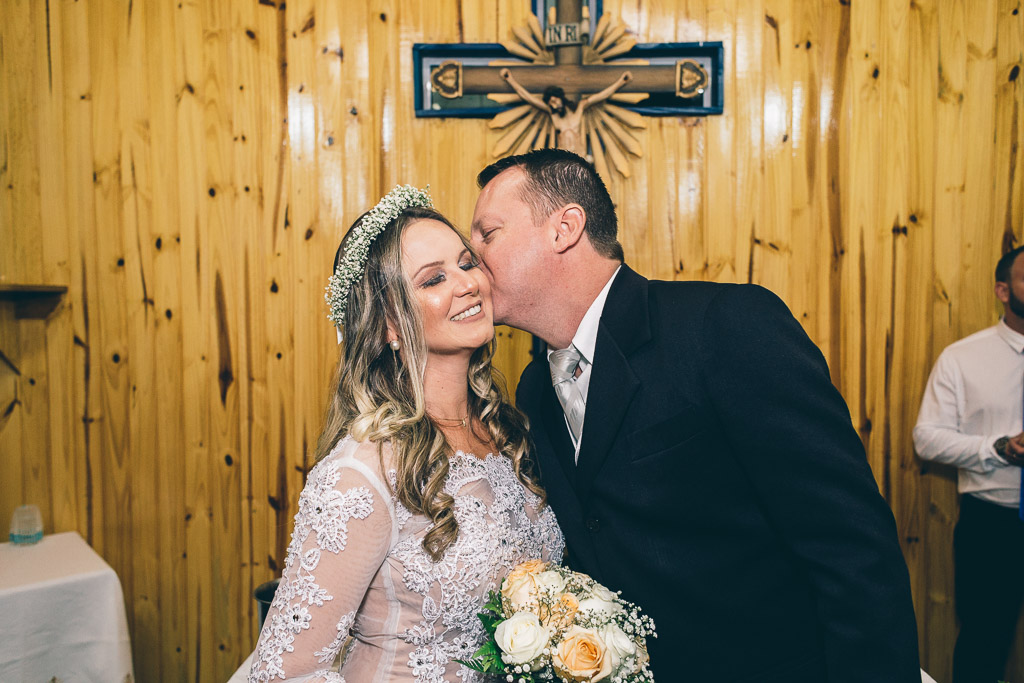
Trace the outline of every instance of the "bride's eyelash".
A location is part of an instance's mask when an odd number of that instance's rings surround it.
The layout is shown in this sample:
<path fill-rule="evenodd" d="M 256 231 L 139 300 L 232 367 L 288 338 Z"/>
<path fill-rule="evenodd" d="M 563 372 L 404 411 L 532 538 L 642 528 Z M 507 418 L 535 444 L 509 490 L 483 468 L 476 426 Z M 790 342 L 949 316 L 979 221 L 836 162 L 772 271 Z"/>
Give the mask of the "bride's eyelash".
<path fill-rule="evenodd" d="M 421 283 L 420 287 L 431 287 L 441 283 L 447 278 L 442 270 L 441 272 Z M 471 258 L 463 263 L 458 264 L 460 269 L 467 271 L 479 267 L 479 260 L 475 258 Z"/>

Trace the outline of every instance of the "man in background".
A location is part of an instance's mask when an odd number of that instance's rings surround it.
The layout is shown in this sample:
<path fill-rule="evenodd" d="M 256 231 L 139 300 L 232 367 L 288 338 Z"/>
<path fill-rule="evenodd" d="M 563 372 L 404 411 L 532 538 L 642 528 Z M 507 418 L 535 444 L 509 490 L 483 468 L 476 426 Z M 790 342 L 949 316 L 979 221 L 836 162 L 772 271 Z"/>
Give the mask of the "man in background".
<path fill-rule="evenodd" d="M 1004 309 L 1004 317 L 995 325 L 971 335 L 945 348 L 931 372 L 914 433 L 915 446 L 920 458 L 958 467 L 958 490 L 961 495 L 959 520 L 954 531 L 955 603 L 961 629 L 954 650 L 954 683 L 992 683 L 1002 678 L 1024 595 L 1024 582 L 1003 576 L 1016 575 L 1024 561 L 1024 522 L 1020 516 L 1021 470 L 1024 460 L 1024 248 L 1019 247 L 1002 256 L 995 269 L 995 292 Z"/>

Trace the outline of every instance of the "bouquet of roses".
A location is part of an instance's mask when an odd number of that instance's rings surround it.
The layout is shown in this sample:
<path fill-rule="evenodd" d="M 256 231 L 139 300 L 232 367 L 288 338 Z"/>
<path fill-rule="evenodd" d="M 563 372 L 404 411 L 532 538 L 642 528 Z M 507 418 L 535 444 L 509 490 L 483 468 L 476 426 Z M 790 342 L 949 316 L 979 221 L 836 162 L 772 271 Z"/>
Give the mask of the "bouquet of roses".
<path fill-rule="evenodd" d="M 647 636 L 656 637 L 654 622 L 636 607 L 586 575 L 537 560 L 531 560 L 517 566 L 503 581 L 499 592 L 491 591 L 483 612 L 478 615 L 489 637 L 469 661 L 459 662 L 478 672 L 501 675 L 509 683 L 538 683 L 559 681 L 563 683 L 653 683 L 646 646 Z"/>

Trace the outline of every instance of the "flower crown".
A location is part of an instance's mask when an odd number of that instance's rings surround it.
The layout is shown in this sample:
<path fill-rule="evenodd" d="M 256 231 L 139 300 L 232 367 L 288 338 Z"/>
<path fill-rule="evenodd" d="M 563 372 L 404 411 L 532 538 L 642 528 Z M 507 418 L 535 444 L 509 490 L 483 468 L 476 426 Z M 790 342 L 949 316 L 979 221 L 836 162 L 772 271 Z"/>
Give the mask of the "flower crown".
<path fill-rule="evenodd" d="M 340 329 L 344 325 L 349 289 L 362 275 L 365 269 L 370 247 L 375 239 L 405 210 L 412 207 L 433 207 L 429 193 L 429 184 L 425 189 L 421 190 L 410 185 L 398 185 L 387 194 L 368 212 L 353 230 L 347 241 L 342 259 L 329 279 L 325 294 L 325 299 L 329 308 L 328 318 Z"/>

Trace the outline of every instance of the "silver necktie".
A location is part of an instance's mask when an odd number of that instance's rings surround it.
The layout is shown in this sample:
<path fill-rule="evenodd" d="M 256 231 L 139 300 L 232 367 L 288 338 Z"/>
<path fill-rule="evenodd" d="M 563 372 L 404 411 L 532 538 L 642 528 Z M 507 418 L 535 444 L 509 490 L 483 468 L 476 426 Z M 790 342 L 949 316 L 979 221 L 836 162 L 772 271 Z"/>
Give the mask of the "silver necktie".
<path fill-rule="evenodd" d="M 567 349 L 563 349 L 552 352 L 549 356 L 550 373 L 555 392 L 564 411 L 566 418 L 577 445 L 580 441 L 585 413 L 585 402 L 575 380 L 575 372 L 579 364 L 582 354 L 571 344 Z"/>

